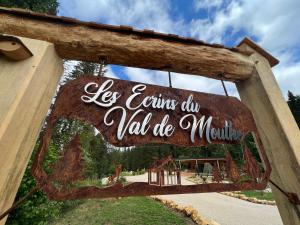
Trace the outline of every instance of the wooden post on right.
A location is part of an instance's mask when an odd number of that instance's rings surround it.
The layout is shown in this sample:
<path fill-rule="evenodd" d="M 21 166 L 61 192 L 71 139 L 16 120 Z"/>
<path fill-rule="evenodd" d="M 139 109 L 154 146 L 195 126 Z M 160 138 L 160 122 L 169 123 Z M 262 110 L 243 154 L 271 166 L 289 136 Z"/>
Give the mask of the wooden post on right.
<path fill-rule="evenodd" d="M 300 199 L 300 131 L 292 114 L 282 94 L 270 67 L 277 64 L 276 59 L 248 38 L 246 38 L 239 44 L 239 48 L 252 51 L 251 59 L 255 62 L 255 68 L 253 72 L 252 77 L 244 81 L 237 82 L 236 85 L 242 101 L 251 109 L 264 147 L 272 167 L 272 171 L 270 179 L 283 190 L 288 193 L 295 193 Z M 287 197 L 275 186 L 271 185 L 275 200 L 284 224 L 287 225 L 293 225 L 300 224 L 300 205 L 291 203 Z"/>

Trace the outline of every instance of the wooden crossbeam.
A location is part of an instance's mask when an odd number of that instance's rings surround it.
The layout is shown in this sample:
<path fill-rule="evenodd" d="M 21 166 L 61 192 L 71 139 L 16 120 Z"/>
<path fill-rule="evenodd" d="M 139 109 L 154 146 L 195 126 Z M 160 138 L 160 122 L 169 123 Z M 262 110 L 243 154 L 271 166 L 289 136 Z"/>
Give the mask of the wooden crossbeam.
<path fill-rule="evenodd" d="M 147 30 L 142 31 L 134 29 L 130 27 L 118 26 L 111 26 L 85 22 L 63 17 L 51 16 L 18 9 L 9 9 L 0 7 L 0 33 L 4 33 L 12 35 L 16 35 L 34 39 L 42 40 L 54 43 L 58 54 L 61 58 L 95 62 L 99 62 L 99 59 L 105 57 L 108 63 L 126 66 L 175 72 L 189 74 L 200 75 L 212 78 L 220 79 L 222 73 L 222 79 L 229 80 L 244 80 L 250 77 L 254 67 L 254 63 L 249 58 L 249 52 L 214 44 L 209 44 L 188 38 L 184 38 L 173 35 L 162 34 Z"/>

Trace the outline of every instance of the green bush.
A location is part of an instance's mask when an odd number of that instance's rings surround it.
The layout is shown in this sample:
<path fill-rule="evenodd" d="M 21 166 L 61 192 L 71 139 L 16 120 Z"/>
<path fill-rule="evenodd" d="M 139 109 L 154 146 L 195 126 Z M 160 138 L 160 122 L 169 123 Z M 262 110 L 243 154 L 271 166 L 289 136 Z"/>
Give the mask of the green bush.
<path fill-rule="evenodd" d="M 138 169 L 137 171 L 133 171 L 132 175 L 141 175 L 145 173 L 147 171 L 144 169 Z"/>
<path fill-rule="evenodd" d="M 6 224 L 11 225 L 16 225 L 20 224 L 25 225 L 39 225 L 46 224 L 46 222 L 58 217 L 62 208 L 64 204 L 63 202 L 53 201 L 49 200 L 45 194 L 41 191 L 37 191 L 22 204 L 17 208 L 13 210 L 9 216 Z M 32 156 L 26 170 L 20 186 L 16 197 L 16 201 L 24 196 L 34 188 L 36 184 L 35 179 L 31 175 L 30 170 L 32 165 L 32 161 L 34 156 Z M 51 149 L 49 147 L 50 155 L 47 159 L 47 164 L 56 157 L 51 157 L 55 155 L 53 145 Z"/>

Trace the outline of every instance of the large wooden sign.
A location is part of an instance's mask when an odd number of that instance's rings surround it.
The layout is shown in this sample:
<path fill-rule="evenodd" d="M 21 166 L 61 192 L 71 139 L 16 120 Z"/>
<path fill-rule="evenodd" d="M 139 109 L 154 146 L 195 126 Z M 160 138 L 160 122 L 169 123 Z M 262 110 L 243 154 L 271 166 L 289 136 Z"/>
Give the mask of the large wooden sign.
<path fill-rule="evenodd" d="M 223 191 L 246 189 L 261 189 L 265 188 L 270 172 L 270 167 L 259 138 L 255 124 L 250 110 L 236 98 L 177 89 L 94 76 L 84 76 L 66 84 L 61 90 L 58 96 L 54 107 L 49 118 L 36 160 L 33 166 L 33 173 L 47 194 L 54 199 L 66 199 L 121 196 L 200 192 Z M 134 146 L 142 144 L 163 143 L 184 146 L 202 146 L 210 144 L 239 144 L 249 132 L 253 133 L 260 150 L 260 156 L 265 168 L 261 170 L 253 161 L 253 157 L 248 149 L 244 150 L 245 163 L 244 167 L 245 175 L 249 175 L 250 179 L 240 179 L 243 172 L 239 172 L 230 154 L 218 159 L 197 159 L 192 163 L 200 163 L 212 165 L 212 174 L 213 179 L 211 183 L 187 185 L 182 185 L 180 169 L 177 165 L 185 162 L 170 157 L 154 162 L 153 166 L 148 169 L 148 180 L 144 182 L 133 182 L 126 186 L 117 182 L 105 187 L 84 187 L 60 188 L 54 183 L 60 182 L 63 186 L 67 181 L 71 183 L 84 178 L 82 174 L 78 173 L 78 169 L 82 168 L 82 154 L 79 147 L 79 138 L 75 137 L 66 148 L 62 158 L 57 163 L 52 173 L 48 174 L 43 170 L 42 163 L 48 147 L 55 124 L 61 118 L 74 119 L 88 122 L 98 129 L 106 141 L 115 146 Z M 66 174 L 62 173 L 61 168 L 68 163 L 68 160 L 78 164 L 76 170 L 71 170 Z M 174 182 L 170 185 L 165 179 L 165 172 L 170 176 L 174 176 Z M 60 179 L 61 175 L 66 177 L 75 171 L 77 175 L 72 174 L 72 179 Z M 120 174 L 121 166 L 116 171 L 116 176 Z M 227 182 L 222 182 L 223 178 L 227 178 Z M 168 172 L 163 168 L 168 165 Z"/>

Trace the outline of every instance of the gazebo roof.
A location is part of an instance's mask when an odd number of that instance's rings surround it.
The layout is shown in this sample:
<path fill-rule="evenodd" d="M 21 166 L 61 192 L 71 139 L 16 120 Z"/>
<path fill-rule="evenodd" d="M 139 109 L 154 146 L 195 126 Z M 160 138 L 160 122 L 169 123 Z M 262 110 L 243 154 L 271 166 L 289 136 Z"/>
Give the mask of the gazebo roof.
<path fill-rule="evenodd" d="M 148 170 L 155 171 L 160 170 L 163 166 L 167 164 L 171 161 L 174 161 L 172 157 L 171 156 L 167 156 L 166 158 L 156 160 L 148 169 Z"/>
<path fill-rule="evenodd" d="M 226 159 L 224 158 L 192 158 L 188 159 L 177 159 L 174 161 L 183 162 L 199 162 L 197 161 L 202 162 L 207 162 L 222 161 L 226 161 Z"/>

